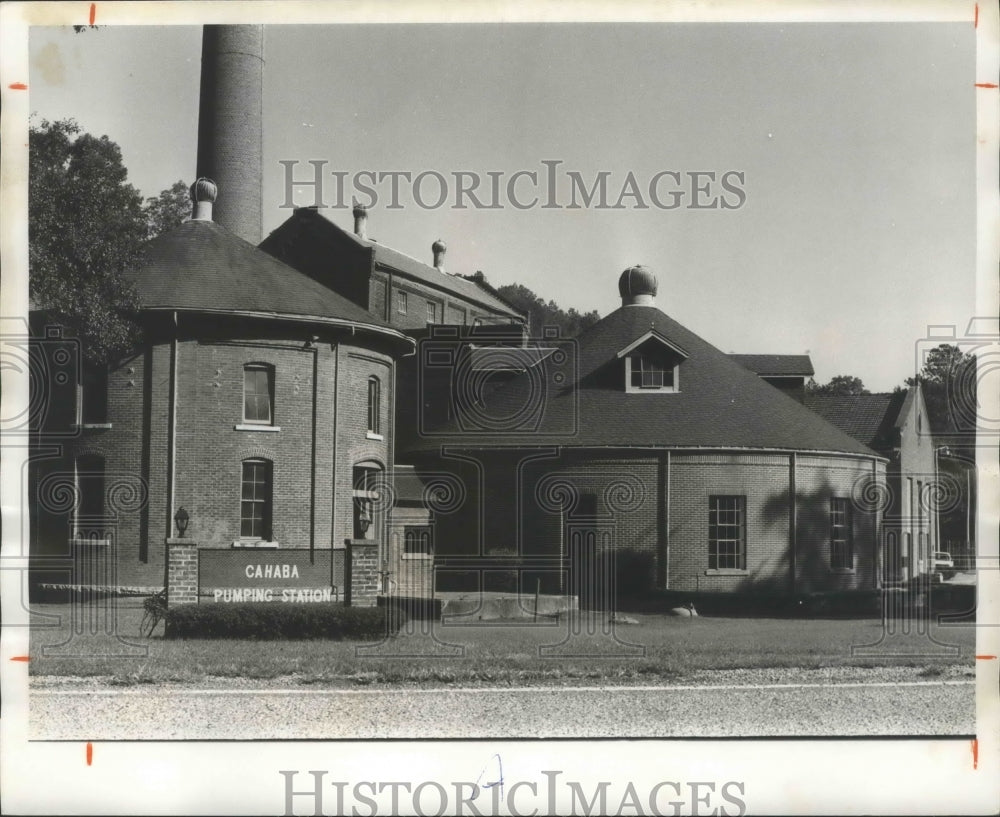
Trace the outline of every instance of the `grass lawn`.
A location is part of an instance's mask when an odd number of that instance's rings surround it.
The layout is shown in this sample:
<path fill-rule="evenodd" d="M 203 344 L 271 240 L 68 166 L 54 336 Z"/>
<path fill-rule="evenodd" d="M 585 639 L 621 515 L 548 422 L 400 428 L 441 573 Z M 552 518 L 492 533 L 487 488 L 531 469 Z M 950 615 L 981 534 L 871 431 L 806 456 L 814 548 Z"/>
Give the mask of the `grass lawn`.
<path fill-rule="evenodd" d="M 33 606 L 34 613 L 60 617 L 58 626 L 32 628 L 30 670 L 33 676 L 96 676 L 111 684 L 201 681 L 209 677 L 265 679 L 282 678 L 290 683 L 338 685 L 393 683 L 450 684 L 532 684 L 655 683 L 679 680 L 700 670 L 782 667 L 900 666 L 920 667 L 933 676 L 949 665 L 974 666 L 975 625 L 930 628 L 935 641 L 959 647 L 959 656 L 944 656 L 923 632 L 898 633 L 881 643 L 901 655 L 889 657 L 853 654 L 852 647 L 878 643 L 884 634 L 881 621 L 874 619 L 762 619 L 713 617 L 679 618 L 660 615 L 636 615 L 639 624 L 615 626 L 614 635 L 592 619 L 577 619 L 556 625 L 515 626 L 491 621 L 490 626 L 454 626 L 411 621 L 400 635 L 375 646 L 330 641 L 164 640 L 161 625 L 152 639 L 138 637 L 142 599 L 114 599 L 115 615 L 102 620 L 70 604 Z M 107 621 L 116 623 L 115 635 L 93 633 Z"/>

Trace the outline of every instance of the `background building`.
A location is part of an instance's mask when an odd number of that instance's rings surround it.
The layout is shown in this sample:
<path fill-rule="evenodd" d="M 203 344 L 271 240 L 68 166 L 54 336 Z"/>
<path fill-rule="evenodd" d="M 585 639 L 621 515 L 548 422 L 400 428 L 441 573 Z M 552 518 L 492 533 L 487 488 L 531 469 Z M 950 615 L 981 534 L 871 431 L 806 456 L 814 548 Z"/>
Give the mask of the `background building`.
<path fill-rule="evenodd" d="M 938 487 L 945 488 L 940 480 L 934 439 L 929 432 L 929 423 L 921 387 L 917 385 L 897 392 L 859 395 L 807 395 L 806 405 L 834 425 L 886 458 L 886 494 L 880 501 L 885 507 L 883 522 L 884 578 L 887 582 L 905 581 L 932 570 L 933 552 L 939 548 L 938 506 L 948 500 Z"/>

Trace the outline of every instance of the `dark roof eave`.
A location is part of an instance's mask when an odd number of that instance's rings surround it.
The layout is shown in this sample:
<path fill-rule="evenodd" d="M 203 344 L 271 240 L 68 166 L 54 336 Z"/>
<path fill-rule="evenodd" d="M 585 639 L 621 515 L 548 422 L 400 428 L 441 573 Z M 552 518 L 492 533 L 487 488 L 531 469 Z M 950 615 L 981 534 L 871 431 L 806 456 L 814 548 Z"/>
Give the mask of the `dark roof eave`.
<path fill-rule="evenodd" d="M 390 327 L 339 318 L 262 311 L 160 306 L 143 306 L 142 312 L 168 312 L 235 316 L 254 319 L 277 320 L 327 326 L 387 336 L 391 339 L 400 343 L 408 349 L 410 354 L 415 353 L 415 341 L 403 333 Z"/>
<path fill-rule="evenodd" d="M 889 462 L 891 459 L 869 448 L 867 452 L 855 452 L 826 449 L 782 448 L 751 446 L 656 445 L 599 444 L 568 444 L 555 441 L 535 443 L 531 444 L 519 442 L 513 445 L 496 442 L 491 443 L 451 442 L 442 441 L 436 447 L 420 448 L 411 448 L 407 453 L 413 454 L 434 453 L 444 449 L 467 449 L 471 450 L 480 449 L 542 448 L 610 450 L 637 450 L 683 452 L 730 452 L 749 453 L 798 454 L 862 458 Z"/>

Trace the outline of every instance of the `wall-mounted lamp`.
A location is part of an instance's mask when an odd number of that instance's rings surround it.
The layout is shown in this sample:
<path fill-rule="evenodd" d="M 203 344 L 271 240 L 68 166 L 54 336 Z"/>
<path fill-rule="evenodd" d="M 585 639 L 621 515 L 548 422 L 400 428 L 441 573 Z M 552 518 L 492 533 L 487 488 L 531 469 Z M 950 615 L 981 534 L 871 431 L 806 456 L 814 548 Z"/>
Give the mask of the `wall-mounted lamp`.
<path fill-rule="evenodd" d="M 358 518 L 357 516 L 358 527 L 363 537 L 366 536 L 367 532 L 371 525 L 372 521 L 370 501 L 365 500 L 358 500 Z"/>
<path fill-rule="evenodd" d="M 189 524 L 190 518 L 189 513 L 182 507 L 180 507 L 175 514 L 174 518 L 178 531 L 178 538 L 184 538 Z"/>

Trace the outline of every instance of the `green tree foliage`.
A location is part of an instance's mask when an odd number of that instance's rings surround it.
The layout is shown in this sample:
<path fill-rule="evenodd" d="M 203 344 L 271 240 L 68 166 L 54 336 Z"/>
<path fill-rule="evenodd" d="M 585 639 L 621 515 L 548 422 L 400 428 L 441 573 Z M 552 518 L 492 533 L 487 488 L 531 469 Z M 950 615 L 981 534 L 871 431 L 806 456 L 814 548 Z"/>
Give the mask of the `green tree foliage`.
<path fill-rule="evenodd" d="M 148 198 L 145 203 L 144 210 L 148 225 L 148 237 L 151 238 L 174 229 L 191 216 L 192 206 L 189 190 L 189 185 L 182 180 L 178 180 L 169 188 L 162 191 L 158 196 Z"/>
<path fill-rule="evenodd" d="M 861 395 L 870 394 L 859 377 L 846 375 L 836 375 L 828 383 L 820 385 L 814 379 L 810 378 L 806 385 L 807 392 L 818 395 Z"/>
<path fill-rule="evenodd" d="M 552 300 L 547 303 L 526 286 L 519 284 L 509 284 L 497 288 L 497 292 L 513 306 L 527 315 L 531 331 L 539 333 L 544 326 L 558 326 L 562 337 L 574 337 L 598 322 L 601 317 L 596 310 L 582 314 L 575 309 L 564 310 Z"/>
<path fill-rule="evenodd" d="M 86 357 L 93 362 L 107 362 L 131 349 L 139 335 L 134 317 L 140 304 L 125 272 L 136 263 L 148 230 L 140 192 L 127 182 L 127 171 L 123 165 L 120 148 L 106 136 L 96 137 L 82 132 L 74 120 L 44 121 L 29 130 L 29 280 L 32 303 L 82 341 Z"/>
<path fill-rule="evenodd" d="M 932 428 L 937 433 L 972 432 L 975 428 L 975 417 L 977 402 L 976 359 L 974 355 L 964 352 L 957 346 L 950 344 L 941 344 L 927 353 L 922 369 L 918 375 L 907 379 L 906 384 L 911 387 L 920 381 Z"/>

